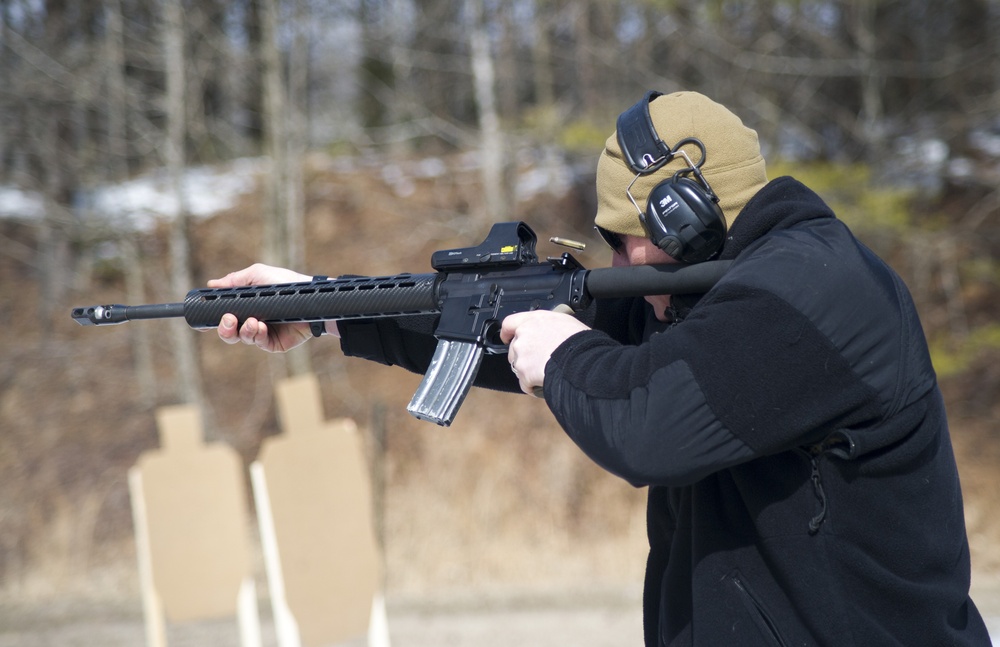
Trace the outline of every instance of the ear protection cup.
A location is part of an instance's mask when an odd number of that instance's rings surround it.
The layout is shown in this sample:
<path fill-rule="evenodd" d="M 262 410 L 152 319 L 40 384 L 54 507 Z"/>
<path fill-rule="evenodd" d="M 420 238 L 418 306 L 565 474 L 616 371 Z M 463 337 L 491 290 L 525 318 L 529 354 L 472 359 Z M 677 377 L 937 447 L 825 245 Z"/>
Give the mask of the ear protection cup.
<path fill-rule="evenodd" d="M 655 186 L 648 196 L 646 211 L 641 220 L 650 234 L 650 238 L 655 245 L 673 258 L 685 263 L 697 263 L 707 260 L 716 254 L 723 244 L 727 230 L 725 218 L 721 209 L 700 184 L 689 178 L 676 176 Z"/>
<path fill-rule="evenodd" d="M 728 227 L 716 196 L 700 171 L 707 157 L 705 146 L 699 139 L 685 138 L 672 147 L 666 145 L 657 134 L 649 112 L 649 103 L 661 93 L 650 91 L 638 102 L 620 115 L 617 121 L 617 137 L 627 165 L 638 177 L 656 172 L 676 156 L 682 157 L 687 163 L 687 167 L 675 173 L 673 177 L 656 185 L 648 196 L 645 212 L 641 210 L 629 191 L 631 184 L 626 192 L 636 208 L 652 242 L 674 259 L 686 263 L 695 263 L 710 259 L 722 248 Z M 701 159 L 695 165 L 681 148 L 687 145 L 694 145 L 701 151 Z"/>

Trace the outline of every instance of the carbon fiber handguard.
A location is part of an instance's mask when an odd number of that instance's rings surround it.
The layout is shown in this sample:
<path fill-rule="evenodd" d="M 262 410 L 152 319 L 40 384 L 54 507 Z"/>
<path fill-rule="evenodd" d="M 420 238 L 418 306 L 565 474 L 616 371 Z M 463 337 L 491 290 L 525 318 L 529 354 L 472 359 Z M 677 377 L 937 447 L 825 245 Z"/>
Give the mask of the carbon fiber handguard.
<path fill-rule="evenodd" d="M 352 319 L 434 313 L 439 311 L 435 293 L 435 285 L 442 276 L 437 274 L 401 274 L 387 277 L 365 277 L 330 279 L 309 282 L 217 289 L 197 289 L 189 291 L 184 302 L 184 317 L 189 326 L 197 329 L 216 328 L 224 314 L 233 313 L 240 322 L 250 317 L 272 324 L 338 319 Z"/>

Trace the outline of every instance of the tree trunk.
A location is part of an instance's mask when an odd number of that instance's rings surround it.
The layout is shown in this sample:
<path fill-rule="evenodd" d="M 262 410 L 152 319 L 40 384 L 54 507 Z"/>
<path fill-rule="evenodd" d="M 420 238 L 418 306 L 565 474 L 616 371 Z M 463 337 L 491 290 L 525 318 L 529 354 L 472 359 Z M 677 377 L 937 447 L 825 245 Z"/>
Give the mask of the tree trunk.
<path fill-rule="evenodd" d="M 288 267 L 288 231 L 284 213 L 287 202 L 286 194 L 288 166 L 285 93 L 277 41 L 277 13 L 276 0 L 263 0 L 261 7 L 261 41 L 263 65 L 265 145 L 266 154 L 270 158 L 271 168 L 266 184 L 266 200 L 264 212 L 262 251 L 264 263 Z"/>
<path fill-rule="evenodd" d="M 181 0 L 166 0 L 164 4 L 164 53 L 166 72 L 166 99 L 167 129 L 165 145 L 166 164 L 176 208 L 170 234 L 171 287 L 173 294 L 185 294 L 193 284 L 189 263 L 188 210 L 183 181 L 185 161 L 185 73 L 183 9 Z M 183 320 L 173 320 L 173 350 L 177 368 L 175 389 L 178 402 L 202 405 L 202 388 L 193 335 Z"/>
<path fill-rule="evenodd" d="M 468 0 L 467 4 L 472 22 L 470 26 L 470 52 L 480 136 L 480 159 L 485 201 L 485 215 L 491 221 L 495 222 L 505 217 L 508 209 L 503 177 L 505 158 L 504 143 L 500 127 L 495 90 L 495 72 L 489 46 L 488 36 L 483 18 L 481 4 L 475 0 Z"/>
<path fill-rule="evenodd" d="M 285 192 L 286 200 L 285 204 L 287 228 L 287 258 L 290 266 L 304 268 L 309 266 L 307 260 L 305 206 L 305 190 L 303 168 L 307 145 L 308 124 L 306 107 L 308 99 L 309 5 L 303 0 L 295 0 L 294 25 L 296 36 L 292 43 L 288 68 L 289 72 L 288 98 L 285 115 L 276 116 L 287 123 L 286 163 L 287 169 L 283 175 L 286 182 Z M 288 371 L 293 376 L 312 372 L 310 348 L 300 347 L 288 353 Z"/>
<path fill-rule="evenodd" d="M 549 22 L 550 14 L 544 10 L 540 3 L 536 1 L 535 14 L 533 19 L 534 45 L 532 54 L 533 80 L 535 100 L 536 105 L 545 108 L 551 107 L 555 102 L 554 80 L 552 70 L 552 53 Z"/>
<path fill-rule="evenodd" d="M 107 179 L 113 182 L 120 182 L 126 179 L 128 172 L 128 111 L 125 76 L 124 31 L 121 0 L 105 0 L 104 6 L 107 28 L 104 42 L 107 118 Z M 156 404 L 156 379 L 153 365 L 151 331 L 149 326 L 135 326 L 130 329 L 133 361 L 139 400 L 142 406 L 150 408 Z M 147 303 L 144 286 L 142 260 L 136 236 L 127 231 L 119 241 L 124 259 L 125 270 L 126 296 L 129 303 Z"/>
<path fill-rule="evenodd" d="M 306 106 L 308 99 L 309 8 L 303 0 L 295 0 L 294 30 L 296 34 L 290 49 L 288 99 L 286 112 L 287 132 L 287 170 L 286 215 L 288 231 L 288 260 L 295 267 L 306 267 L 305 201 L 303 167 L 307 146 L 307 113 Z"/>
<path fill-rule="evenodd" d="M 289 116 L 298 110 L 296 103 L 301 97 L 286 94 L 277 39 L 278 23 L 278 11 L 276 0 L 264 0 L 261 7 L 262 51 L 264 63 L 264 116 L 266 149 L 271 161 L 271 172 L 268 176 L 263 228 L 263 257 L 265 262 L 282 267 L 300 267 L 305 264 L 303 218 L 304 202 L 301 166 L 304 147 L 300 140 L 303 136 L 301 119 Z M 302 374 L 311 370 L 308 353 L 304 348 L 286 354 L 285 361 L 275 360 L 272 365 L 277 377 Z M 303 93 L 304 57 L 301 52 L 293 56 L 290 74 Z M 308 47 L 305 43 L 298 42 L 292 49 Z"/>

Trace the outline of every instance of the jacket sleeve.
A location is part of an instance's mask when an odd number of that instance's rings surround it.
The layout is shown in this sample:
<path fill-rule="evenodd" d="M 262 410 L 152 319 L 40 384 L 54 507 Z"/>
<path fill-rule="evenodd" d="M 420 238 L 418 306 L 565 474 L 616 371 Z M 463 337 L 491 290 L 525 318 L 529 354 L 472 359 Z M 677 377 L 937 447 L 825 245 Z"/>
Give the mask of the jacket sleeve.
<path fill-rule="evenodd" d="M 657 334 L 638 346 L 627 346 L 597 331 L 580 332 L 559 347 L 546 367 L 545 391 L 548 404 L 569 436 L 598 464 L 637 485 L 686 485 L 708 474 L 760 456 L 818 442 L 835 430 L 866 424 L 880 416 L 884 395 L 871 382 L 861 378 L 860 368 L 874 347 L 896 347 L 889 319 L 892 315 L 883 305 L 892 301 L 874 296 L 864 317 L 858 316 L 866 304 L 845 305 L 837 292 L 828 290 L 819 303 L 831 303 L 827 326 L 821 331 L 807 307 L 791 305 L 814 295 L 816 286 L 802 281 L 790 295 L 781 295 L 740 281 L 737 271 L 704 298 L 681 324 Z M 859 289 L 857 280 L 835 290 Z M 866 334 L 880 336 L 859 343 Z"/>

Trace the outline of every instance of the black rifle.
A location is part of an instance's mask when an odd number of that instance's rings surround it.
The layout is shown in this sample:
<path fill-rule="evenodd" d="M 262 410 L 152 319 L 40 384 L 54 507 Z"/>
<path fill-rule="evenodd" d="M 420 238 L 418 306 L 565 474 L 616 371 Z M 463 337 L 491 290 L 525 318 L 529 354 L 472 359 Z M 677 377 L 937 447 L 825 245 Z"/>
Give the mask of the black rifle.
<path fill-rule="evenodd" d="M 708 292 L 732 262 L 714 261 L 691 265 L 660 265 L 586 270 L 569 252 L 540 263 L 535 251 L 536 235 L 525 222 L 496 223 L 483 243 L 475 247 L 436 251 L 431 258 L 435 273 L 369 277 L 351 277 L 282 284 L 191 290 L 183 302 L 132 306 L 108 305 L 74 308 L 71 317 L 83 325 L 117 324 L 132 320 L 183 317 L 193 329 L 217 328 L 223 314 L 233 313 L 241 323 L 250 316 L 269 324 L 441 314 L 434 334 L 440 341 L 422 382 L 407 408 L 414 417 L 446 426 L 451 424 L 476 376 L 484 354 L 504 354 L 508 348 L 499 340 L 500 323 L 509 314 L 540 309 L 574 312 L 584 309 L 596 298 Z"/>

